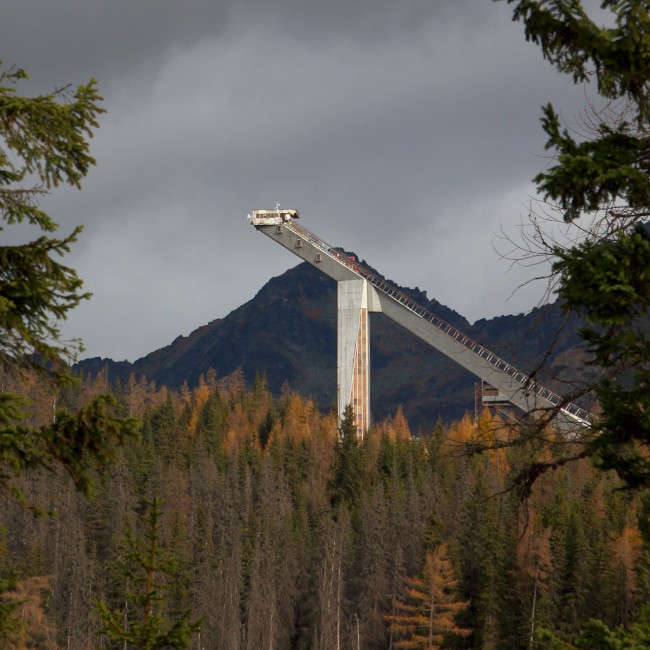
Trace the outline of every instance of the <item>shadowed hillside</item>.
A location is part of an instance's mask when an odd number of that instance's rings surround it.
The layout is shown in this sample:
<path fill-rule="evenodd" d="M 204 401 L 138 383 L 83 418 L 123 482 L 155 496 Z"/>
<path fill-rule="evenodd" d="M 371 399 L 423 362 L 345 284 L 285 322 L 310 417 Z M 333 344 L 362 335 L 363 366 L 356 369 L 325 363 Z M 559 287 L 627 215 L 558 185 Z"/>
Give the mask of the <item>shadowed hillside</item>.
<path fill-rule="evenodd" d="M 336 283 L 305 262 L 268 281 L 254 298 L 226 316 L 199 328 L 186 337 L 180 336 L 169 345 L 153 352 L 131 364 L 96 358 L 80 361 L 77 369 L 92 374 L 107 366 L 110 378 L 126 381 L 131 373 L 177 389 L 186 381 L 191 387 L 211 368 L 224 377 L 240 367 L 249 383 L 259 374 L 265 373 L 272 393 L 279 394 L 285 382 L 303 395 L 314 397 L 322 409 L 327 410 L 336 400 Z M 414 430 L 430 431 L 438 418 L 448 421 L 460 418 L 467 411 L 472 411 L 476 378 L 381 314 L 371 314 L 371 400 L 373 416 L 379 419 L 393 413 L 401 405 Z M 536 367 L 563 322 L 561 312 L 554 304 L 535 310 L 526 315 L 508 316 L 479 321 L 472 326 L 460 315 L 415 289 L 400 288 L 428 309 L 526 372 Z M 553 358 L 576 359 L 565 353 L 577 345 L 574 327 L 569 327 L 557 343 Z"/>

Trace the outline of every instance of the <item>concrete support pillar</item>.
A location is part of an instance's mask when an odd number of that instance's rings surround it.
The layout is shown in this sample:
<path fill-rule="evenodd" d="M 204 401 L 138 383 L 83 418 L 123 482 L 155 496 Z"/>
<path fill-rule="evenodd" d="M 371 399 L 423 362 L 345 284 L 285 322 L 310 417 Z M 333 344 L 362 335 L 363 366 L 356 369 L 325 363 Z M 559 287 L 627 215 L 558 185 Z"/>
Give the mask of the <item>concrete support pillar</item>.
<path fill-rule="evenodd" d="M 363 437 L 370 425 L 369 368 L 369 349 L 368 282 L 364 279 L 343 280 L 337 283 L 338 305 L 337 318 L 338 322 L 337 351 L 337 374 L 338 388 L 337 395 L 339 419 L 341 419 L 346 406 L 350 404 L 354 410 L 359 437 Z"/>

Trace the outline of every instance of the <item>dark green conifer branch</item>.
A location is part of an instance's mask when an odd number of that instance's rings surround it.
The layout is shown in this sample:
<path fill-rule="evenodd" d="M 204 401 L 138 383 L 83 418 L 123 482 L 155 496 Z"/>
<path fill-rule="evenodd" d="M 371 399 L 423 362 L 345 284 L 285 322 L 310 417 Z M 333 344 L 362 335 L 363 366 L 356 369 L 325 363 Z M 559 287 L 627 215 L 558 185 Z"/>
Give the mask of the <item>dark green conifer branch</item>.
<path fill-rule="evenodd" d="M 82 349 L 80 340 L 62 341 L 60 324 L 80 302 L 90 297 L 76 271 L 61 262 L 82 230 L 80 226 L 64 237 L 53 236 L 59 225 L 38 206 L 39 198 L 62 183 L 78 188 L 95 161 L 89 152 L 89 140 L 98 124 L 97 118 L 103 111 L 95 80 L 74 89 L 70 85 L 45 95 L 25 98 L 16 92 L 19 83 L 27 78 L 27 72 L 17 68 L 2 69 L 0 62 L 0 231 L 28 224 L 44 233 L 21 245 L 0 245 L 0 371 L 7 377 L 20 377 L 22 373 L 33 373 L 49 386 L 54 400 L 57 390 L 73 382 L 69 367 Z M 50 469 L 61 466 L 72 477 L 77 487 L 89 495 L 92 488 L 91 471 L 95 468 L 102 469 L 115 454 L 115 446 L 136 435 L 136 420 L 115 418 L 112 398 L 105 396 L 87 405 L 77 416 L 58 410 L 49 425 L 33 426 L 26 423 L 30 414 L 29 403 L 19 396 L 4 391 L 0 396 L 0 489 L 22 498 L 14 480 L 24 470 L 39 467 Z"/>
<path fill-rule="evenodd" d="M 547 210 L 557 210 L 572 234 L 563 242 L 545 231 L 546 214 L 531 216 L 533 232 L 523 248 L 525 260 L 540 255 L 551 262 L 551 280 L 566 313 L 578 315 L 587 322 L 579 332 L 591 356 L 589 363 L 596 371 L 594 382 L 584 390 L 595 393 L 602 412 L 586 441 L 601 467 L 616 470 L 630 488 L 650 485 L 650 348 L 650 240 L 647 223 L 650 218 L 650 0 L 602 0 L 600 8 L 609 19 L 598 25 L 580 0 L 506 0 L 514 6 L 513 19 L 524 22 L 526 38 L 540 46 L 543 54 L 560 72 L 570 74 L 576 84 L 594 81 L 599 96 L 588 106 L 583 133 L 578 136 L 562 126 L 559 115 L 550 104 L 543 108 L 542 125 L 548 137 L 546 148 L 553 152 L 553 164 L 534 178 Z"/>

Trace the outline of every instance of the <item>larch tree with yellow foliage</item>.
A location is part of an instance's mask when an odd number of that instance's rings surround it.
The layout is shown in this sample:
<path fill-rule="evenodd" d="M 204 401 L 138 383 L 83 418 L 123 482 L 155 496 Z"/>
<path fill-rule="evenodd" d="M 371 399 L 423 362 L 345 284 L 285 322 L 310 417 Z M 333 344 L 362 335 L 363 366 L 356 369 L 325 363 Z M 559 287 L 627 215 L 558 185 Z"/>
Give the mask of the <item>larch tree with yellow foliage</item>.
<path fill-rule="evenodd" d="M 391 645 L 398 649 L 435 650 L 442 647 L 446 639 L 451 636 L 466 636 L 470 630 L 459 627 L 455 620 L 458 613 L 466 607 L 468 603 L 458 599 L 457 592 L 458 583 L 446 544 L 442 543 L 433 551 L 427 552 L 424 569 L 421 576 L 406 579 L 406 599 L 395 601 L 394 606 L 395 613 L 386 617 L 392 637 L 398 639 Z"/>

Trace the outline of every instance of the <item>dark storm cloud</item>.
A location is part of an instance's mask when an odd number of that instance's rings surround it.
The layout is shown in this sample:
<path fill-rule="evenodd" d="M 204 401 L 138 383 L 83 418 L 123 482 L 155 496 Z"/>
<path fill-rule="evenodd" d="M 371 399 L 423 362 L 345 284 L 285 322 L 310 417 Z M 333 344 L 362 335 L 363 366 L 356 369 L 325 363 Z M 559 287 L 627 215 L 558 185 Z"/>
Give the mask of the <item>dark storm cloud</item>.
<path fill-rule="evenodd" d="M 119 81 L 120 77 L 132 69 L 142 69 L 148 64 L 155 68 L 159 63 L 160 56 L 179 44 L 217 36 L 227 23 L 228 7 L 226 3 L 207 0 L 193 0 L 186 2 L 166 0 L 58 0 L 52 3 L 40 0 L 8 0 L 3 7 L 3 20 L 0 29 L 3 45 L 3 61 L 25 67 L 45 86 L 62 83 L 61 78 L 79 83 L 95 75 L 105 84 Z"/>
<path fill-rule="evenodd" d="M 302 43 L 308 47 L 338 39 L 367 40 L 394 39 L 396 33 L 407 36 L 435 15 L 445 16 L 453 3 L 456 11 L 467 4 L 467 0 L 457 0 L 451 4 L 414 0 L 396 3 L 391 0 L 352 2 L 337 0 L 327 2 L 291 0 L 191 0 L 183 2 L 176 0 L 61 0 L 45 3 L 40 0 L 9 0 L 3 8 L 2 35 L 5 63 L 23 66 L 38 72 L 44 83 L 54 83 L 60 74 L 77 79 L 96 76 L 106 83 L 117 79 L 130 68 L 140 69 L 149 62 L 154 68 L 166 54 L 173 55 L 173 49 L 196 43 L 203 39 L 211 40 L 246 25 L 255 25 L 265 30 L 269 47 L 276 45 L 283 38 Z"/>
<path fill-rule="evenodd" d="M 500 265 L 491 243 L 493 233 L 516 224 L 533 189 L 529 181 L 545 163 L 538 108 L 549 99 L 557 102 L 571 121 L 583 98 L 561 77 L 553 72 L 510 20 L 510 8 L 487 0 L 323 2 L 240 0 L 230 2 L 100 1 L 62 0 L 56 3 L 22 0 L 6 7 L 1 28 L 4 61 L 29 68 L 36 89 L 98 77 L 108 111 L 91 146 L 98 162 L 81 191 L 57 191 L 45 204 L 67 230 L 82 222 L 86 229 L 70 260 L 96 296 L 66 324 L 66 334 L 83 336 L 90 354 L 134 359 L 243 304 L 269 279 L 297 262 L 290 254 L 269 242 L 245 223 L 248 210 L 280 203 L 301 209 L 306 226 L 333 243 L 354 250 L 400 284 L 417 285 L 470 318 L 528 309 L 542 290 L 504 302 L 522 278 Z"/>

